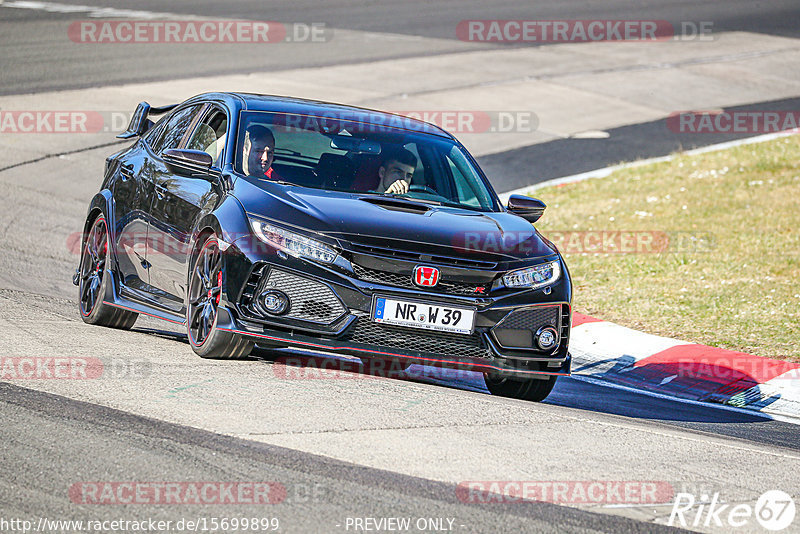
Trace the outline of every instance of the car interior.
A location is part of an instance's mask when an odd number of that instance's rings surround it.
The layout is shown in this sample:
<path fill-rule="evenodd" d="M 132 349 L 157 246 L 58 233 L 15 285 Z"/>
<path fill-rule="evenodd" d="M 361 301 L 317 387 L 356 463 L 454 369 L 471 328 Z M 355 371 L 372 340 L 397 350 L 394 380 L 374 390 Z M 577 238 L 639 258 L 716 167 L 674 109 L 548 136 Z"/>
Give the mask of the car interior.
<path fill-rule="evenodd" d="M 291 157 L 282 158 L 279 146 L 276 150 L 276 158 L 272 166 L 282 179 L 297 185 L 318 188 L 345 191 L 366 192 L 374 190 L 378 185 L 379 180 L 378 173 L 382 158 L 378 155 L 349 152 L 345 154 L 323 153 L 315 165 L 309 166 L 307 162 L 301 165 Z M 417 185 L 423 185 L 419 164 L 411 183 Z"/>
<path fill-rule="evenodd" d="M 214 111 L 197 127 L 186 147 L 187 149 L 200 150 L 209 154 L 215 162 L 219 161 L 226 142 L 227 122 L 227 117 L 222 111 Z"/>

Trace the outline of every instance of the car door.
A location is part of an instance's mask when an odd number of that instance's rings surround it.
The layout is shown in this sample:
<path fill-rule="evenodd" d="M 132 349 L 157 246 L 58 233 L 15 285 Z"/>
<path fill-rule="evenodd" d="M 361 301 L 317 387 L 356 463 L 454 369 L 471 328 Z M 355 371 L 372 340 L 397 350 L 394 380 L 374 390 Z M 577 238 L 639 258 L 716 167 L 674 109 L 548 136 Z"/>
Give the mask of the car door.
<path fill-rule="evenodd" d="M 148 226 L 146 212 L 150 203 L 145 199 L 146 193 L 143 172 L 146 162 L 147 150 L 142 139 L 134 147 L 116 160 L 109 160 L 109 171 L 115 174 L 112 183 L 112 192 L 114 200 L 113 241 L 117 259 L 117 271 L 124 288 L 142 290 L 149 282 L 149 275 L 146 262 L 146 243 Z"/>
<path fill-rule="evenodd" d="M 159 244 L 162 253 L 147 257 L 150 264 L 150 283 L 160 304 L 174 311 L 183 311 L 187 279 L 189 250 L 192 233 L 202 213 L 219 201 L 219 189 L 206 179 L 194 177 L 187 177 L 172 173 L 160 158 L 153 166 L 154 193 L 151 206 L 150 242 Z M 208 104 L 194 121 L 189 134 L 181 143 L 180 148 L 202 150 L 211 154 L 214 161 L 218 161 L 224 146 L 229 122 L 226 112 L 220 107 Z"/>
<path fill-rule="evenodd" d="M 157 247 L 153 247 L 150 234 L 152 223 L 151 205 L 154 192 L 153 173 L 154 161 L 158 159 L 157 154 L 165 148 L 177 147 L 187 132 L 193 118 L 201 106 L 196 105 L 176 110 L 169 114 L 141 138 L 137 146 L 135 165 L 120 172 L 128 172 L 134 177 L 138 192 L 134 206 L 126 207 L 132 229 L 122 236 L 121 245 L 127 256 L 126 262 L 132 265 L 136 270 L 136 276 L 127 276 L 126 288 L 132 291 L 134 297 L 147 297 L 151 299 L 152 287 L 150 283 L 150 258 L 158 253 Z"/>

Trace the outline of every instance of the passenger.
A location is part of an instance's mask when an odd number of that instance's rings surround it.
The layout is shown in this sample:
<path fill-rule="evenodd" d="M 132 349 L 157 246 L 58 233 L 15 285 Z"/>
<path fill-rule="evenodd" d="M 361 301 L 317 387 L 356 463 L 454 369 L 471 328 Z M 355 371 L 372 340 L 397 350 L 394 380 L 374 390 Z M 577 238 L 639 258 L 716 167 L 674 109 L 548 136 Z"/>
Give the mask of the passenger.
<path fill-rule="evenodd" d="M 399 148 L 388 152 L 384 157 L 378 170 L 378 175 L 379 179 L 376 191 L 380 193 L 399 194 L 403 194 L 408 193 L 410 184 L 417 164 L 417 158 L 413 153 L 404 148 Z"/>
<path fill-rule="evenodd" d="M 264 176 L 269 179 L 276 180 L 281 180 L 272 167 L 274 157 L 275 143 L 275 139 L 272 131 L 265 127 L 260 125 L 253 125 L 246 130 L 244 142 L 243 161 L 245 173 L 249 175 Z"/>

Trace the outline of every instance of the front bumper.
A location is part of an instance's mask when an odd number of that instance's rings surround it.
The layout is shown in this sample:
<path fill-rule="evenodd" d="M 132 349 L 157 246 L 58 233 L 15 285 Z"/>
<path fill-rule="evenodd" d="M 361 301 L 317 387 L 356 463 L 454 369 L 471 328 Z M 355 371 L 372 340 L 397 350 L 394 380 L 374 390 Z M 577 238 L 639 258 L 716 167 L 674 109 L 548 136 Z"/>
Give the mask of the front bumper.
<path fill-rule="evenodd" d="M 396 359 L 407 362 L 489 373 L 494 375 L 539 378 L 570 374 L 571 359 L 568 349 L 571 320 L 571 288 L 568 272 L 550 288 L 549 294 L 542 290 L 492 292 L 477 297 L 457 294 L 444 294 L 381 284 L 373 280 L 359 279 L 348 260 L 344 265 L 324 266 L 283 255 L 268 255 L 255 258 L 233 253 L 226 255 L 227 267 L 225 299 L 220 308 L 217 328 L 246 336 L 265 346 L 291 346 L 368 358 Z M 421 329 L 377 324 L 370 319 L 372 300 L 375 295 L 476 308 L 475 330 L 471 335 L 425 331 Z M 297 304 L 284 316 L 269 316 L 255 302 L 260 292 L 271 288 L 287 292 Z M 533 321 L 527 330 L 534 331 L 546 322 L 558 330 L 559 342 L 555 349 L 544 351 L 524 346 L 526 321 Z"/>

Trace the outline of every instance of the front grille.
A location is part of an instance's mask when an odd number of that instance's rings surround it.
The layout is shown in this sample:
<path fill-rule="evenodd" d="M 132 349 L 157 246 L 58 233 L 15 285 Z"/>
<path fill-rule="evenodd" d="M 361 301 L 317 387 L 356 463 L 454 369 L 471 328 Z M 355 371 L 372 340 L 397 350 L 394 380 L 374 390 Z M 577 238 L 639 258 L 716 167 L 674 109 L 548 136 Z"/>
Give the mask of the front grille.
<path fill-rule="evenodd" d="M 539 306 L 517 310 L 511 313 L 504 318 L 497 324 L 496 328 L 538 330 L 540 327 L 548 325 L 558 329 L 560 306 L 555 306 Z"/>
<path fill-rule="evenodd" d="M 373 245 L 351 242 L 350 244 L 353 251 L 371 256 L 379 256 L 418 262 L 430 262 L 457 267 L 490 270 L 496 268 L 498 262 L 476 260 L 437 254 L 403 250 L 402 247 L 403 241 L 397 240 L 382 239 L 383 242 L 395 245 L 390 247 Z"/>
<path fill-rule="evenodd" d="M 345 335 L 343 340 L 348 342 L 364 344 L 376 347 L 376 349 L 384 348 L 392 350 L 430 353 L 450 357 L 490 358 L 491 354 L 483 342 L 481 335 L 476 332 L 470 335 L 438 332 L 431 332 L 375 323 L 366 316 L 361 316 Z"/>
<path fill-rule="evenodd" d="M 273 319 L 284 318 L 329 325 L 346 313 L 346 308 L 331 289 L 326 285 L 315 280 L 293 274 L 285 271 L 274 269 L 267 270 L 266 266 L 262 265 L 254 269 L 245 286 L 240 301 L 243 308 L 252 315 Z M 271 316 L 261 310 L 255 297 L 267 289 L 276 289 L 281 291 L 289 297 L 291 304 L 289 311 L 283 316 Z"/>
<path fill-rule="evenodd" d="M 459 282 L 440 280 L 435 287 L 423 287 L 417 286 L 413 283 L 411 275 L 404 275 L 366 268 L 353 263 L 354 272 L 359 279 L 363 280 L 400 288 L 441 292 L 458 295 L 472 296 L 488 294 L 489 284 L 480 284 Z"/>
<path fill-rule="evenodd" d="M 322 302 L 315 302 L 311 300 L 304 300 L 298 312 L 306 316 L 321 318 L 323 319 L 330 316 L 334 313 L 332 308 L 328 303 Z"/>

